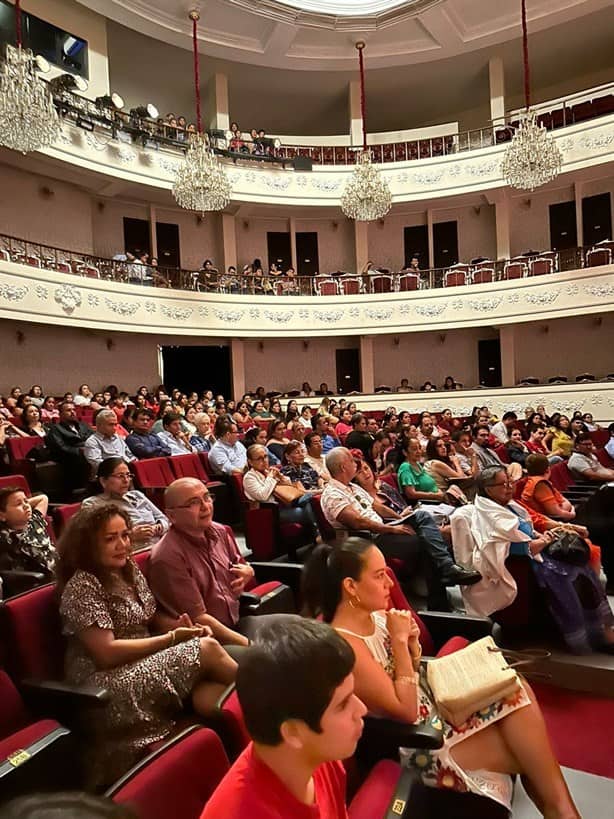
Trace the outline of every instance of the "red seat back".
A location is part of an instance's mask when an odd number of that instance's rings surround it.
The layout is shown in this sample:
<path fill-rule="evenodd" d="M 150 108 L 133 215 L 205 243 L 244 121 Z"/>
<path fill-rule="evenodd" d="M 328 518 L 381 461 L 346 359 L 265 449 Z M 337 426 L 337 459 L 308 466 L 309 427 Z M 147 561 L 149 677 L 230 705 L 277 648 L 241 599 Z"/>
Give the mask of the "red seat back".
<path fill-rule="evenodd" d="M 144 576 L 147 577 L 148 570 L 148 566 L 151 554 L 151 548 L 144 548 L 146 549 L 141 549 L 132 553 L 132 557 L 134 561 Z"/>
<path fill-rule="evenodd" d="M 157 489 L 166 487 L 174 481 L 174 476 L 168 463 L 168 459 L 163 457 L 131 462 L 131 467 L 133 471 L 137 485 L 141 489 Z"/>
<path fill-rule="evenodd" d="M 398 280 L 399 288 L 400 292 L 414 291 L 418 289 L 419 283 L 419 278 L 417 274 L 408 273 L 400 275 Z"/>
<path fill-rule="evenodd" d="M 81 503 L 73 503 L 60 506 L 56 508 L 55 513 L 58 531 L 60 535 L 64 530 L 70 519 L 81 509 Z"/>
<path fill-rule="evenodd" d="M 8 736 L 20 730 L 31 722 L 31 718 L 17 689 L 11 679 L 5 672 L 0 670 L 0 739 Z"/>
<path fill-rule="evenodd" d="M 601 447 L 605 447 L 609 440 L 610 435 L 607 429 L 598 429 L 590 432 L 590 436 L 594 443 L 597 448 Z"/>
<path fill-rule="evenodd" d="M 0 477 L 0 488 L 11 487 L 16 487 L 22 490 L 28 497 L 31 496 L 31 491 L 28 483 L 25 477 L 20 474 L 14 474 Z"/>
<path fill-rule="evenodd" d="M 382 482 L 387 484 L 398 491 L 399 491 L 398 479 L 396 474 L 389 474 L 383 475 L 378 479 Z"/>
<path fill-rule="evenodd" d="M 7 438 L 6 443 L 7 451 L 10 465 L 13 466 L 16 462 L 25 460 L 32 449 L 43 446 L 45 442 L 40 436 L 37 435 L 25 437 Z"/>
<path fill-rule="evenodd" d="M 314 495 L 311 500 L 311 503 L 316 519 L 319 531 L 324 541 L 329 541 L 334 542 L 336 538 L 336 531 L 327 520 L 321 506 L 321 500 L 319 495 Z"/>
<path fill-rule="evenodd" d="M 191 454 L 179 455 L 173 456 L 168 458 L 168 463 L 175 479 L 187 477 L 192 478 L 206 482 L 208 481 L 208 477 L 202 462 L 197 454 L 193 453 Z"/>
<path fill-rule="evenodd" d="M 610 469 L 614 469 L 614 461 L 605 449 L 596 449 L 595 454 L 601 464 L 605 467 Z"/>
<path fill-rule="evenodd" d="M 496 447 L 495 452 L 503 463 L 506 464 L 512 463 L 511 462 L 507 448 L 504 444 L 500 444 L 500 445 Z"/>
<path fill-rule="evenodd" d="M 198 819 L 206 803 L 230 767 L 221 739 L 211 730 L 203 727 L 189 729 L 170 742 L 165 744 L 130 771 L 110 793 L 114 802 L 129 804 L 142 819 L 167 819 L 172 816 L 182 819 Z"/>
<path fill-rule="evenodd" d="M 573 477 L 565 462 L 561 462 L 551 466 L 550 475 L 550 480 L 552 484 L 558 491 L 563 492 L 567 490 L 572 485 L 574 481 Z"/>
<path fill-rule="evenodd" d="M 44 679 L 62 679 L 65 643 L 62 634 L 60 616 L 55 584 L 49 584 L 6 600 L 0 609 L 2 620 L 2 638 L 5 644 L 12 647 L 6 659 L 7 668 L 12 677 L 18 679 L 29 677 Z"/>

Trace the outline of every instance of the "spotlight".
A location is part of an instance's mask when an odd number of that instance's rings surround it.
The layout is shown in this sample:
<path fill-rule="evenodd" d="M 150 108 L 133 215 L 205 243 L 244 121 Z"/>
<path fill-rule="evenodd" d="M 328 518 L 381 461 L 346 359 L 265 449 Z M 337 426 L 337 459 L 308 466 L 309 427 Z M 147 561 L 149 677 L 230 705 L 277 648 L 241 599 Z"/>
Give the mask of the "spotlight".
<path fill-rule="evenodd" d="M 95 101 L 96 105 L 100 108 L 114 108 L 121 111 L 125 104 L 123 98 L 117 93 L 98 96 Z"/>
<path fill-rule="evenodd" d="M 49 87 L 52 94 L 58 94 L 75 90 L 83 92 L 87 90 L 88 84 L 86 80 L 81 77 L 66 73 L 58 76 L 49 81 Z"/>
<path fill-rule="evenodd" d="M 224 135 L 227 141 L 229 142 L 234 138 L 234 134 L 233 133 L 231 130 L 227 130 Z"/>
<path fill-rule="evenodd" d="M 152 104 L 150 103 L 143 106 L 138 106 L 130 109 L 130 113 L 131 117 L 139 118 L 141 119 L 146 118 L 157 119 L 159 115 L 158 109 Z"/>

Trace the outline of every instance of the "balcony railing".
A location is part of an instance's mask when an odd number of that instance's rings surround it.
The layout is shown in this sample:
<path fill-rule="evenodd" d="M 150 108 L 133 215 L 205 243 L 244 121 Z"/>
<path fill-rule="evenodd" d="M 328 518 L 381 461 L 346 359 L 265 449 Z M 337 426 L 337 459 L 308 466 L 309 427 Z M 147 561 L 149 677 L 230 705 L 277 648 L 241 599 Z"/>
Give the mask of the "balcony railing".
<path fill-rule="evenodd" d="M 148 149 L 185 153 L 191 132 L 155 120 L 130 115 L 114 109 L 101 106 L 86 98 L 68 91 L 64 91 L 54 96 L 55 106 L 63 118 L 88 131 L 94 131 L 106 138 L 132 142 Z M 273 164 L 303 169 L 305 164 L 323 166 L 345 166 L 354 164 L 359 146 L 304 145 L 276 145 L 278 140 L 253 141 L 248 137 L 236 142 L 228 142 L 223 131 L 211 131 L 210 135 L 215 152 L 235 163 L 254 163 Z M 455 134 L 371 145 L 373 160 L 378 163 L 389 163 L 440 157 L 490 147 L 510 140 L 517 125 L 517 115 L 510 114 L 507 124 L 492 122 L 484 126 Z M 596 88 L 593 93 L 585 92 L 554 101 L 552 105 L 545 103 L 538 105 L 538 120 L 546 129 L 551 130 L 609 114 L 614 113 L 614 83 Z"/>
<path fill-rule="evenodd" d="M 606 240 L 594 246 L 557 251 L 531 251 L 508 260 L 475 259 L 469 263 L 458 263 L 442 268 L 416 271 L 409 269 L 394 271 L 383 268 L 363 273 L 353 273 L 342 271 L 305 276 L 234 274 L 221 273 L 215 270 L 194 270 L 146 265 L 120 259 L 110 259 L 52 246 L 6 235 L 0 235 L 0 260 L 13 262 L 39 269 L 116 282 L 189 291 L 257 296 L 338 296 L 411 292 L 445 287 L 475 285 L 546 275 L 557 272 L 611 264 L 614 257 L 614 241 Z"/>

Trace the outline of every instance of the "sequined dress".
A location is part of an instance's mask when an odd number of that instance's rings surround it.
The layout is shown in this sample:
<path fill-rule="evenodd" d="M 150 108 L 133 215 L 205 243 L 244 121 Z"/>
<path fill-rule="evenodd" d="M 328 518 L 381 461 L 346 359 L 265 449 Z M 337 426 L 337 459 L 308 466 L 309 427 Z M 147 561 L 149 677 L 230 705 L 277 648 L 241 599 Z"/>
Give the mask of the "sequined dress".
<path fill-rule="evenodd" d="M 100 671 L 77 635 L 91 626 L 112 630 L 116 639 L 137 639 L 149 637 L 148 625 L 156 610 L 155 600 L 138 566 L 133 564 L 135 582 L 133 586 L 122 580 L 111 590 L 106 589 L 94 575 L 81 570 L 76 572 L 64 588 L 60 605 L 64 633 L 68 639 L 65 661 L 65 677 L 70 683 L 89 684 L 106 688 L 110 693 L 110 701 L 104 708 L 96 707 L 83 714 L 84 727 L 88 734 L 88 755 L 87 764 L 89 784 L 95 787 L 111 783 L 140 757 L 151 743 L 165 738 L 171 730 L 199 675 L 200 645 L 197 638 L 157 652 L 139 661 Z"/>
<path fill-rule="evenodd" d="M 420 683 L 418 691 L 418 723 L 426 723 L 444 731 L 444 743 L 441 749 L 435 750 L 400 748 L 400 756 L 404 765 L 414 767 L 418 770 L 425 785 L 465 792 L 472 792 L 493 799 L 511 809 L 512 783 L 510 776 L 485 770 L 466 771 L 455 762 L 450 751 L 456 744 L 506 716 L 518 709 L 530 704 L 530 700 L 524 688 L 512 696 L 496 702 L 471 716 L 463 725 L 456 727 L 444 721 L 437 712 L 433 697 L 427 682 L 424 667 L 420 672 Z M 371 616 L 374 623 L 374 633 L 366 637 L 338 627 L 339 632 L 349 634 L 363 641 L 376 661 L 381 665 L 390 677 L 394 677 L 394 658 L 384 612 L 374 612 Z"/>

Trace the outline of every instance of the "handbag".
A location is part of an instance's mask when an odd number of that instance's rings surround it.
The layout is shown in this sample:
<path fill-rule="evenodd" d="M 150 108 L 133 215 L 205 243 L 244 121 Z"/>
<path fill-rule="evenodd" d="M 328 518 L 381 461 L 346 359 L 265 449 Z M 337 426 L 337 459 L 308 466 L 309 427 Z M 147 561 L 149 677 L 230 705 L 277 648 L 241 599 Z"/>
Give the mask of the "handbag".
<path fill-rule="evenodd" d="M 292 485 L 282 484 L 278 484 L 273 493 L 276 499 L 283 505 L 291 506 L 296 501 L 305 494 L 305 492 Z"/>
<path fill-rule="evenodd" d="M 551 558 L 558 561 L 576 566 L 583 566 L 587 565 L 590 559 L 590 548 L 587 542 L 575 532 L 566 530 L 558 530 L 555 538 L 544 550 Z"/>
<path fill-rule="evenodd" d="M 427 665 L 427 679 L 440 714 L 447 721 L 457 727 L 463 724 L 472 714 L 514 694 L 520 687 L 520 680 L 517 673 L 502 656 L 492 637 L 488 636 L 472 643 L 466 647 L 447 656 L 429 661 Z"/>

